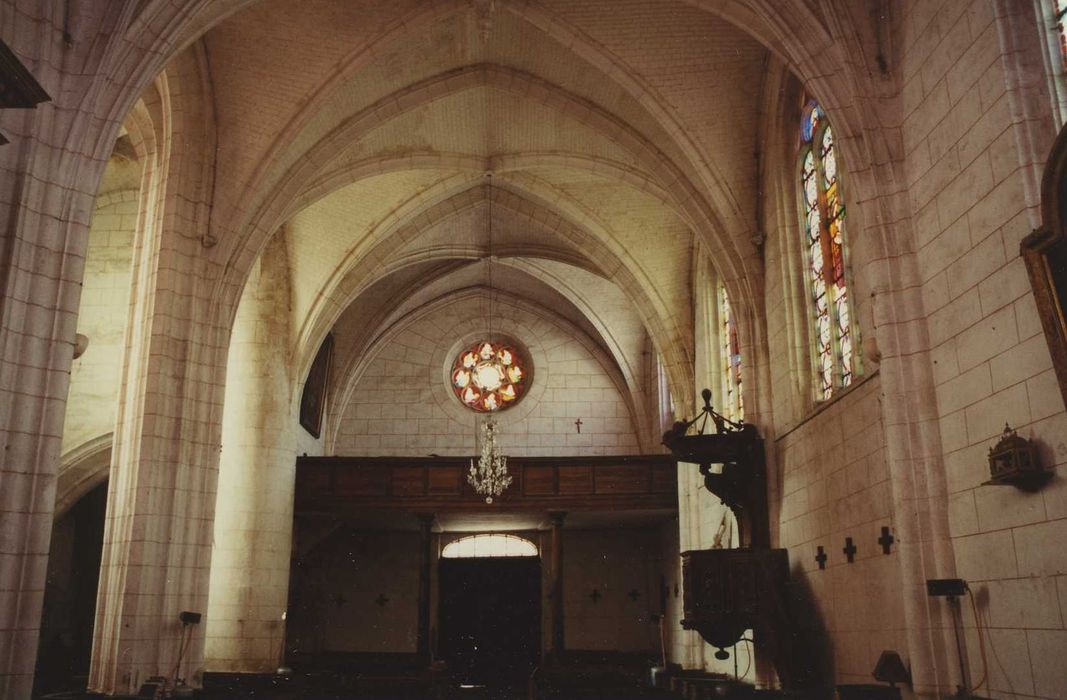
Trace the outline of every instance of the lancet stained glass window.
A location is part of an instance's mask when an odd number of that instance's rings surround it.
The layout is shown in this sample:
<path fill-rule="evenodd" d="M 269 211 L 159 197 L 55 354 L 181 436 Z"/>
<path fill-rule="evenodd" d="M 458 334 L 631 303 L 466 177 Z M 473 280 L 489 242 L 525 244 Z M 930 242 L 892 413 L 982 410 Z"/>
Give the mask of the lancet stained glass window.
<path fill-rule="evenodd" d="M 819 400 L 829 399 L 835 390 L 851 384 L 854 372 L 854 339 L 850 301 L 846 282 L 844 228 L 845 209 L 841 194 L 833 132 L 818 103 L 810 102 L 805 108 L 801 126 L 800 174 L 802 212 L 808 280 L 814 320 L 816 389 Z"/>
<path fill-rule="evenodd" d="M 1060 50 L 1061 70 L 1067 70 L 1067 29 L 1065 29 L 1065 16 L 1067 16 L 1067 0 L 1055 0 L 1054 5 L 1054 10 L 1055 28 L 1057 35 Z"/>
<path fill-rule="evenodd" d="M 736 322 L 725 286 L 721 282 L 718 286 L 719 324 L 719 342 L 721 353 L 721 364 L 723 400 L 723 414 L 731 420 L 738 421 L 743 418 L 744 412 L 742 390 L 741 355 Z"/>
<path fill-rule="evenodd" d="M 513 347 L 482 340 L 460 352 L 453 364 L 451 372 L 451 383 L 454 393 L 464 405 L 478 412 L 492 412 L 512 405 L 521 397 L 528 383 L 528 370 L 522 357 Z"/>

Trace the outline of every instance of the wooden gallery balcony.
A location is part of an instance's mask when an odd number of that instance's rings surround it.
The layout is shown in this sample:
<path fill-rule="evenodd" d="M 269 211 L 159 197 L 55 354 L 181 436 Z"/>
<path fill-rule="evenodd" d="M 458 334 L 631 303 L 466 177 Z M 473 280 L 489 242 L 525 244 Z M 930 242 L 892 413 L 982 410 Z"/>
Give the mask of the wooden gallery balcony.
<path fill-rule="evenodd" d="M 481 511 L 490 512 L 559 510 L 564 511 L 677 510 L 677 472 L 675 459 L 669 455 L 558 457 L 511 457 L 507 467 L 514 480 L 508 490 L 489 504 L 467 484 L 470 457 L 298 457 L 297 462 L 295 509 L 298 514 L 325 514 L 342 516 L 362 508 L 397 510 L 413 512 Z"/>

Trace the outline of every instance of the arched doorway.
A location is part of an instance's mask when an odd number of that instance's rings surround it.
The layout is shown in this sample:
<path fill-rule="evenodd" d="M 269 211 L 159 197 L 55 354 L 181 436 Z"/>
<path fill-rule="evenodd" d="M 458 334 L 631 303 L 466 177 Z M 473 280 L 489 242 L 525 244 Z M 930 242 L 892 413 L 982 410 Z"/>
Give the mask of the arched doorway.
<path fill-rule="evenodd" d="M 515 535 L 483 534 L 463 538 L 446 545 L 442 551 L 439 574 L 439 654 L 458 675 L 461 683 L 476 684 L 496 683 L 511 677 L 524 678 L 541 658 L 541 563 L 536 544 Z"/>
<path fill-rule="evenodd" d="M 105 521 L 108 483 L 104 481 L 85 494 L 65 513 L 55 520 L 52 533 L 35 679 L 35 695 L 66 690 L 84 690 L 88 676 Z"/>

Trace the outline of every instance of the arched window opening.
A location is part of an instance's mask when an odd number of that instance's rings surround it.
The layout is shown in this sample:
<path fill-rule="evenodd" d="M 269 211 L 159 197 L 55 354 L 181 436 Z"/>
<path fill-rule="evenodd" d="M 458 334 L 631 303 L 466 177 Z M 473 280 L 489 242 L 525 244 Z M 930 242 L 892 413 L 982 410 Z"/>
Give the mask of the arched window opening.
<path fill-rule="evenodd" d="M 718 308 L 720 358 L 723 404 L 722 408 L 724 416 L 735 421 L 743 420 L 744 413 L 742 389 L 741 357 L 737 326 L 725 285 L 720 282 L 717 288 Z"/>
<path fill-rule="evenodd" d="M 462 538 L 446 545 L 442 551 L 441 558 L 475 558 L 498 557 L 538 557 L 538 548 L 533 542 L 517 536 L 504 534 L 480 534 Z"/>
<path fill-rule="evenodd" d="M 1059 53 L 1060 67 L 1067 72 L 1067 30 L 1065 30 L 1065 23 L 1064 18 L 1067 13 L 1067 0 L 1055 0 L 1054 5 L 1054 25 Z"/>
<path fill-rule="evenodd" d="M 1045 56 L 1049 89 L 1057 125 L 1063 125 L 1067 111 L 1067 0 L 1042 0 L 1037 6 L 1043 37 L 1046 45 Z"/>
<path fill-rule="evenodd" d="M 805 107 L 801 127 L 800 172 L 802 226 L 804 230 L 808 285 L 814 324 L 816 392 L 818 400 L 828 400 L 835 391 L 850 385 L 855 373 L 857 359 L 853 351 L 855 347 L 850 298 L 846 280 L 846 249 L 844 229 L 845 209 L 842 197 L 833 132 L 821 108 L 813 100 Z"/>
<path fill-rule="evenodd" d="M 661 431 L 666 430 L 672 425 L 675 419 L 675 406 L 669 385 L 669 379 L 662 357 L 657 353 L 655 370 L 656 382 L 656 388 L 658 399 L 658 411 Z"/>

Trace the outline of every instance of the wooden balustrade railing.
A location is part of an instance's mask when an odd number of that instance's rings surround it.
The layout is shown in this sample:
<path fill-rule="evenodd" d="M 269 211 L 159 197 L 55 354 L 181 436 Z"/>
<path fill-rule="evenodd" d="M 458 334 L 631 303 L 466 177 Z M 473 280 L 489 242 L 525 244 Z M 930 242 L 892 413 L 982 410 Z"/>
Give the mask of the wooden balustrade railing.
<path fill-rule="evenodd" d="M 545 509 L 567 510 L 586 509 L 675 509 L 677 505 L 677 469 L 675 459 L 668 455 L 642 455 L 636 456 L 560 457 L 512 457 L 507 464 L 514 481 L 504 494 L 488 504 L 466 483 L 471 458 L 453 457 L 301 457 L 297 459 L 295 508 L 298 513 L 319 512 L 339 513 L 359 507 L 430 511 L 483 509 L 487 511 Z"/>

